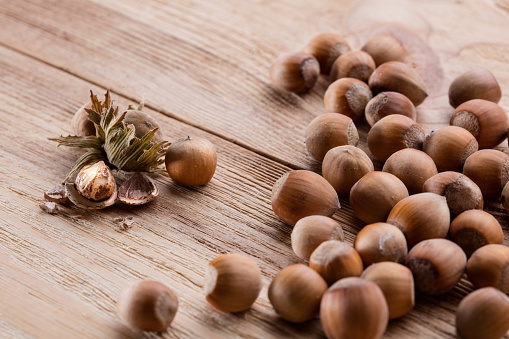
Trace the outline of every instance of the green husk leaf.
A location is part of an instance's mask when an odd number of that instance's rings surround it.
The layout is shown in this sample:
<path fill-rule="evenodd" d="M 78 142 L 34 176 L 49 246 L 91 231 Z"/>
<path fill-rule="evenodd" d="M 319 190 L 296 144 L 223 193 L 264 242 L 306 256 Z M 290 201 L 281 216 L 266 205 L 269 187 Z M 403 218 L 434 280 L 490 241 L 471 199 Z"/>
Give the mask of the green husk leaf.
<path fill-rule="evenodd" d="M 76 173 L 78 172 L 84 167 L 88 165 L 93 164 L 97 162 L 102 160 L 106 160 L 104 154 L 101 150 L 93 149 L 92 149 L 83 154 L 75 163 L 67 175 L 64 180 L 64 182 L 66 181 Z"/>
<path fill-rule="evenodd" d="M 94 136 L 61 136 L 56 138 L 49 138 L 49 140 L 58 142 L 58 146 L 62 146 L 60 145 L 71 147 L 98 149 L 101 149 L 103 142 L 98 137 Z"/>

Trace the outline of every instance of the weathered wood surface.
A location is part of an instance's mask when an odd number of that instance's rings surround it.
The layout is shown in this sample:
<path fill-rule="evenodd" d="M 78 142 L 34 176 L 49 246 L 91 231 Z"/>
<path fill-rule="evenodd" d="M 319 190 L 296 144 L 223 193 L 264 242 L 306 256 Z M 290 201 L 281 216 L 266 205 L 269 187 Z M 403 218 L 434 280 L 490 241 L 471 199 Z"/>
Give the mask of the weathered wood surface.
<path fill-rule="evenodd" d="M 173 288 L 181 301 L 179 312 L 170 330 L 162 337 L 323 337 L 318 320 L 295 326 L 277 318 L 265 294 L 272 277 L 283 267 L 300 261 L 291 251 L 289 237 L 291 229 L 276 218 L 270 208 L 270 191 L 275 179 L 291 168 L 319 169 L 319 165 L 308 157 L 303 141 L 305 128 L 312 118 L 323 112 L 322 97 L 328 82 L 323 78 L 309 94 L 299 96 L 274 90 L 268 81 L 268 68 L 276 55 L 300 48 L 311 36 L 327 30 L 344 34 L 355 49 L 375 33 L 393 31 L 413 53 L 410 61 L 423 73 L 432 95 L 418 110 L 418 121 L 428 130 L 446 124 L 453 109 L 448 106 L 446 92 L 452 77 L 477 65 L 491 69 L 500 81 L 504 93 L 509 93 L 509 48 L 504 33 L 509 28 L 508 1 L 317 1 L 162 1 L 110 0 L 106 1 L 0 0 L 0 301 L 0 337 L 77 338 L 155 337 L 134 332 L 117 320 L 114 303 L 122 287 L 142 277 L 159 280 Z M 37 208 L 43 192 L 61 180 L 79 153 L 56 146 L 46 138 L 69 132 L 71 115 L 87 98 L 88 91 L 102 92 L 110 87 L 117 101 L 124 106 L 146 97 L 149 112 L 159 120 L 170 140 L 191 134 L 208 138 L 218 147 L 218 171 L 210 184 L 196 189 L 179 188 L 166 176 L 156 177 L 162 194 L 148 206 L 132 209 L 119 205 L 100 212 L 84 212 L 68 206 L 58 217 L 46 214 Z M 234 315 L 218 312 L 206 303 L 201 289 L 205 265 L 216 256 L 230 251 L 250 254 L 261 267 L 264 287 L 252 310 Z M 386 338 L 454 336 L 454 311 L 459 301 L 472 287 L 465 279 L 452 292 L 441 298 L 418 297 L 416 309 L 401 319 L 390 322 Z M 344 224 L 350 244 L 362 223 L 355 216 L 345 200 L 335 218 Z M 114 217 L 131 215 L 136 221 L 132 229 L 122 232 L 115 229 Z M 506 244 L 509 240 L 507 216 L 496 202 L 488 208 L 503 224 Z M 361 147 L 365 148 L 366 124 L 361 124 Z M 500 102 L 506 110 L 509 106 L 509 95 Z"/>

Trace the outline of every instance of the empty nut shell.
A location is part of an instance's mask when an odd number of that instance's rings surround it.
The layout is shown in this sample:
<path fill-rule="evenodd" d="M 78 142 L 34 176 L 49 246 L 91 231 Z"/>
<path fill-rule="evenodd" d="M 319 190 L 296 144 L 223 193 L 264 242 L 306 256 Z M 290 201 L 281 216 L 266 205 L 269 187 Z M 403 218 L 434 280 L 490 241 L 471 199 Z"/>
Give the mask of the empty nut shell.
<path fill-rule="evenodd" d="M 378 121 L 386 116 L 393 114 L 398 114 L 406 116 L 415 121 L 416 119 L 416 109 L 412 102 L 405 96 L 397 92 L 382 92 L 371 99 L 366 106 L 365 111 L 366 120 L 371 127 Z"/>
<path fill-rule="evenodd" d="M 468 278 L 476 288 L 488 287 L 488 286 L 496 288 L 507 294 L 509 293 L 509 247 L 499 244 L 489 244 L 479 248 L 472 254 L 468 261 L 466 271 Z"/>
<path fill-rule="evenodd" d="M 372 38 L 362 47 L 362 51 L 364 51 L 371 55 L 377 67 L 386 62 L 391 61 L 398 61 L 403 62 L 407 54 L 406 50 L 403 46 L 394 36 L 390 35 L 379 35 Z"/>
<path fill-rule="evenodd" d="M 344 234 L 341 225 L 336 221 L 328 217 L 319 215 L 314 215 L 312 216 L 305 217 L 296 222 L 291 234 L 291 243 L 294 253 L 299 257 L 303 259 L 308 260 L 314 250 L 323 242 L 329 240 L 335 240 L 344 241 Z"/>
<path fill-rule="evenodd" d="M 502 93 L 500 87 L 496 79 L 491 72 L 485 69 L 474 69 L 457 77 L 451 84 L 449 90 L 449 101 L 451 106 L 455 108 L 463 103 L 473 99 L 482 99 L 497 103 L 500 101 Z"/>
<path fill-rule="evenodd" d="M 355 123 L 364 117 L 364 111 L 367 104 L 372 97 L 369 87 L 363 82 L 357 79 L 349 78 L 342 78 L 332 83 L 325 92 L 324 99 L 325 112 L 330 113 L 341 113 L 351 118 Z"/>
<path fill-rule="evenodd" d="M 361 51 L 351 51 L 340 56 L 333 64 L 330 74 L 330 81 L 333 82 L 338 79 L 348 77 L 358 79 L 366 83 L 368 82 L 370 76 L 376 67 L 372 57 L 368 53 Z"/>
<path fill-rule="evenodd" d="M 364 266 L 367 267 L 372 264 L 384 261 L 398 262 L 402 262 L 407 254 L 407 243 L 404 235 L 400 229 L 393 225 L 381 222 L 365 226 L 360 230 L 355 239 L 354 244 L 355 249 L 362 259 Z"/>
<path fill-rule="evenodd" d="M 318 60 L 321 73 L 325 75 L 328 75 L 335 60 L 343 54 L 350 51 L 350 47 L 347 41 L 340 35 L 333 33 L 321 33 L 310 40 L 303 49 L 303 52 L 313 55 Z"/>
<path fill-rule="evenodd" d="M 509 156 L 502 152 L 495 150 L 480 150 L 480 151 L 473 153 L 465 162 L 463 173 L 478 185 L 483 195 L 484 199 L 497 199 L 500 197 L 502 190 L 508 181 L 509 179 Z"/>
<path fill-rule="evenodd" d="M 283 55 L 276 59 L 272 65 L 270 71 L 271 82 L 277 87 L 291 92 L 300 93 L 306 92 L 314 86 L 320 73 L 320 67 L 318 61 L 311 54 L 300 52 Z"/>

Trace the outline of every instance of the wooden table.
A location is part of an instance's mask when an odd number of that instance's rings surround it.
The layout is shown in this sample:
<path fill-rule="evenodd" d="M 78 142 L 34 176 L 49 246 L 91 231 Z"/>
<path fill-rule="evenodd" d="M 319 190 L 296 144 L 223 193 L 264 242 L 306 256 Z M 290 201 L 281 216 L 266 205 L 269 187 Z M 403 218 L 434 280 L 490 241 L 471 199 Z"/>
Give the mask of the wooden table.
<path fill-rule="evenodd" d="M 479 65 L 494 72 L 505 94 L 500 105 L 509 108 L 509 46 L 507 42 L 509 0 L 480 1 L 425 1 L 393 0 L 389 1 L 223 0 L 196 1 L 130 0 L 83 1 L 77 0 L 0 0 L 0 338 L 116 338 L 157 337 L 132 331 L 117 319 L 115 304 L 120 291 L 131 282 L 146 278 L 158 280 L 170 286 L 180 298 L 179 312 L 164 338 L 273 338 L 324 337 L 318 319 L 296 326 L 277 318 L 268 300 L 267 287 L 278 270 L 300 261 L 290 248 L 291 227 L 278 220 L 270 208 L 271 185 L 289 169 L 310 169 L 320 172 L 320 165 L 307 156 L 303 134 L 308 123 L 323 111 L 322 97 L 329 81 L 323 77 L 310 93 L 298 96 L 273 89 L 268 78 L 269 65 L 278 54 L 300 49 L 313 35 L 329 30 L 344 35 L 355 49 L 376 33 L 393 32 L 412 53 L 412 62 L 424 77 L 431 95 L 418 110 L 418 121 L 427 131 L 446 124 L 453 109 L 448 105 L 447 88 L 454 76 Z M 102 94 L 108 87 L 121 108 L 145 98 L 148 112 L 158 119 L 169 141 L 190 135 L 208 138 L 218 149 L 218 169 L 212 181 L 204 187 L 186 188 L 175 185 L 166 175 L 155 178 L 162 194 L 148 206 L 133 208 L 117 205 L 102 211 L 84 211 L 68 206 L 57 216 L 44 213 L 38 207 L 43 192 L 61 181 L 80 153 L 54 144 L 46 138 L 71 133 L 70 121 L 76 109 L 88 100 L 89 89 Z M 260 265 L 263 276 L 263 290 L 251 310 L 233 315 L 214 310 L 205 300 L 202 290 L 204 270 L 210 260 L 225 252 L 246 253 Z M 458 303 L 473 288 L 465 278 L 450 294 L 435 298 L 417 295 L 417 305 L 409 315 L 389 323 L 386 338 L 433 338 L 454 336 L 454 313 Z M 349 244 L 363 224 L 355 217 L 346 199 L 334 218 L 343 224 Z M 507 215 L 496 201 L 486 205 L 504 226 L 506 245 L 509 235 Z M 133 216 L 135 223 L 131 229 L 119 232 L 113 218 Z M 361 147 L 366 150 L 367 123 L 360 123 Z"/>

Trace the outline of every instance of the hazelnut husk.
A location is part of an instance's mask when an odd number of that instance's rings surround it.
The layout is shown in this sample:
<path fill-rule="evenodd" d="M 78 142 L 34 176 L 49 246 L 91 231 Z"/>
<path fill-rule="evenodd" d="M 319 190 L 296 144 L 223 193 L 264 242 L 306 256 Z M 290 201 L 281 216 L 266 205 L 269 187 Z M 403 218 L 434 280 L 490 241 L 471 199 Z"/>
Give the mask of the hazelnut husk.
<path fill-rule="evenodd" d="M 503 108 L 497 104 L 490 101 L 479 99 L 475 99 L 466 102 L 457 107 L 450 119 L 450 125 L 457 126 L 467 129 L 476 139 L 479 145 L 479 149 L 492 148 L 498 145 L 507 138 L 508 119 Z"/>
<path fill-rule="evenodd" d="M 140 205 L 145 204 L 151 201 L 157 197 L 159 193 L 159 191 L 156 185 L 153 180 L 148 177 L 140 172 L 135 172 L 119 187 L 118 194 L 118 199 L 123 203 L 130 205 Z"/>
<path fill-rule="evenodd" d="M 389 61 L 379 66 L 372 74 L 369 80 L 369 85 L 371 90 L 374 95 L 384 92 L 391 91 L 401 93 L 411 100 L 415 107 L 416 106 L 420 105 L 426 98 L 428 96 L 425 83 L 417 72 L 409 66 L 401 62 L 395 61 Z"/>
<path fill-rule="evenodd" d="M 434 161 L 439 172 L 448 171 L 452 171 L 461 172 L 461 171 L 466 160 L 469 156 L 478 150 L 478 144 L 474 136 L 465 129 L 455 126 L 446 126 L 431 132 L 427 135 L 423 145 L 423 151 L 429 155 Z"/>
<path fill-rule="evenodd" d="M 412 271 L 416 290 L 429 295 L 442 295 L 454 288 L 461 278 L 464 272 L 467 260 L 464 252 L 457 244 L 445 239 L 429 239 L 418 243 L 410 250 L 405 261 L 405 265 Z"/>
<path fill-rule="evenodd" d="M 332 83 L 338 79 L 348 77 L 357 79 L 367 83 L 370 76 L 376 67 L 372 57 L 368 53 L 361 51 L 351 51 L 340 56 L 340 57 L 333 63 L 329 78 Z"/>
<path fill-rule="evenodd" d="M 449 88 L 449 101 L 451 106 L 455 108 L 463 103 L 473 99 L 482 99 L 497 103 L 499 102 L 502 96 L 500 86 L 491 72 L 485 69 L 478 68 L 469 71 L 457 77 L 451 84 Z"/>
<path fill-rule="evenodd" d="M 317 161 L 322 161 L 328 151 L 335 147 L 345 145 L 351 145 L 356 146 L 359 139 L 359 135 L 356 127 L 351 118 L 348 117 L 342 114 L 332 113 L 327 113 L 319 116 L 312 120 L 306 130 L 305 137 L 306 147 L 310 155 Z"/>
<path fill-rule="evenodd" d="M 74 135 L 79 136 L 96 136 L 96 129 L 94 123 L 88 119 L 88 112 L 85 111 L 92 108 L 92 103 L 88 102 L 78 109 L 72 118 L 71 125 Z"/>
<path fill-rule="evenodd" d="M 301 219 L 296 223 L 291 234 L 291 243 L 294 253 L 299 257 L 305 260 L 309 260 L 312 252 L 323 242 L 329 240 L 335 240 L 344 241 L 344 233 L 340 224 L 336 221 L 328 217 L 319 215 L 312 215 Z"/>
<path fill-rule="evenodd" d="M 364 266 L 367 267 L 372 264 L 384 261 L 399 262 L 403 262 L 407 253 L 407 243 L 404 235 L 400 229 L 393 225 L 382 222 L 370 224 L 362 228 L 357 235 L 354 242 L 354 248 L 362 259 Z"/>
<path fill-rule="evenodd" d="M 385 117 L 392 114 L 397 114 L 406 116 L 415 121 L 416 119 L 416 109 L 412 102 L 405 96 L 397 92 L 382 92 L 372 98 L 365 107 L 365 114 L 366 120 L 370 126 L 373 126 L 376 122 Z"/>
<path fill-rule="evenodd" d="M 508 181 L 509 179 L 509 156 L 501 151 L 493 150 L 481 150 L 474 153 L 467 158 L 462 172 L 478 185 L 483 195 L 484 199 L 497 199 L 500 197 L 502 190 Z"/>
<path fill-rule="evenodd" d="M 165 138 L 156 119 L 147 113 L 139 110 L 127 110 L 124 120 L 123 120 L 126 125 L 133 125 L 135 128 L 135 136 L 140 139 L 152 130 L 157 129 L 151 141 L 154 143 L 163 142 Z"/>
<path fill-rule="evenodd" d="M 508 213 L 509 211 L 509 184 L 506 183 L 503 190 L 502 189 L 501 200 L 502 204 L 504 208 Z"/>
<path fill-rule="evenodd" d="M 489 244 L 479 248 L 472 254 L 467 263 L 466 271 L 468 278 L 476 289 L 490 286 L 498 289 L 507 295 L 509 292 L 509 247 L 499 244 Z"/>
<path fill-rule="evenodd" d="M 349 78 L 342 78 L 335 81 L 327 88 L 324 97 L 325 112 L 330 113 L 341 113 L 351 118 L 355 123 L 364 117 L 364 110 L 367 104 L 372 97 L 369 87 L 363 82 L 357 79 Z"/>
<path fill-rule="evenodd" d="M 367 173 L 373 171 L 374 167 L 373 163 L 366 153 L 359 148 L 352 146 L 339 146 L 330 150 L 326 155 L 322 163 L 322 175 L 332 186 L 336 191 L 339 196 L 348 196 L 353 185 Z"/>
<path fill-rule="evenodd" d="M 286 54 L 281 56 L 275 60 L 270 69 L 270 77 L 273 84 L 278 88 L 296 93 L 301 93 L 309 91 L 315 84 L 320 73 L 320 66 L 316 58 L 310 54 L 301 52 L 296 52 L 298 53 Z"/>
<path fill-rule="evenodd" d="M 272 190 L 272 195 L 271 202 L 274 213 L 286 223 L 293 225 L 300 219 L 312 215 L 332 216 L 339 207 L 339 200 L 335 190 L 323 177 L 313 172 L 305 170 L 294 170 L 286 173 L 279 179 L 275 183 Z"/>
<path fill-rule="evenodd" d="M 394 36 L 390 35 L 377 35 L 364 44 L 361 50 L 366 52 L 371 55 L 377 67 L 386 62 L 391 61 L 398 61 L 403 62 L 407 54 L 406 50 L 403 46 Z"/>
<path fill-rule="evenodd" d="M 377 171 L 373 171 L 366 174 L 352 187 L 349 198 L 351 206 L 356 216 L 367 224 L 385 221 L 393 208 L 397 203 L 408 196 L 408 191 L 403 183 L 395 176 L 389 173 Z"/>
<path fill-rule="evenodd" d="M 321 73 L 325 75 L 329 74 L 332 66 L 336 59 L 342 55 L 350 51 L 350 47 L 347 41 L 340 35 L 333 33 L 321 33 L 311 39 L 303 49 L 303 52 L 313 55 L 317 60 L 319 64 Z"/>
<path fill-rule="evenodd" d="M 438 173 L 436 166 L 432 158 L 425 153 L 419 150 L 411 148 L 405 148 L 394 153 L 388 158 L 384 164 L 382 171 L 390 173 L 399 178 L 405 185 L 411 195 L 423 192 L 423 186 L 426 181 L 427 180 Z"/>
<path fill-rule="evenodd" d="M 375 159 L 384 162 L 394 153 L 402 149 L 407 148 L 421 149 L 425 138 L 425 134 L 422 128 L 413 120 L 409 117 L 397 114 L 393 114 L 383 118 L 373 125 L 368 134 L 367 139 L 368 148 Z"/>

